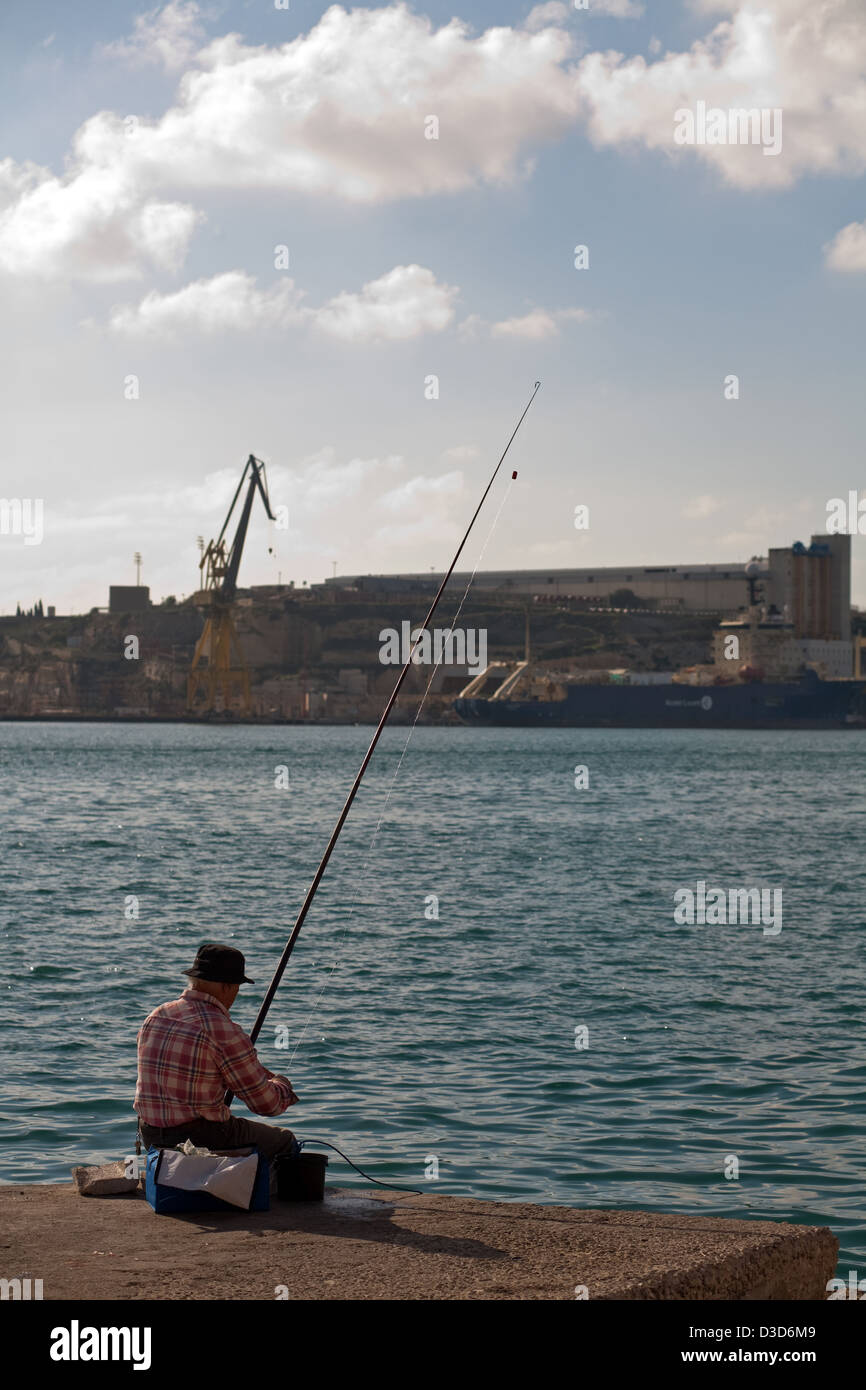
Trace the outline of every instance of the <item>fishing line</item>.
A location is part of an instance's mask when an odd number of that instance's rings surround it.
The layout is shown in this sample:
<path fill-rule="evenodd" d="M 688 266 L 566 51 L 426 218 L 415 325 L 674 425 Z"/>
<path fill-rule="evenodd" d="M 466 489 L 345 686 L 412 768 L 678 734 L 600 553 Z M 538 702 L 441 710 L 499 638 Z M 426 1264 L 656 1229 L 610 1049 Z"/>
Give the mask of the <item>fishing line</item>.
<path fill-rule="evenodd" d="M 431 605 L 391 692 L 304 899 L 264 997 L 249 1036 L 253 1044 L 257 1039 L 310 908 L 379 740 L 411 667 L 423 632 L 428 629 L 471 533 L 508 453 L 541 386 L 541 382 L 537 381 L 490 476 L 452 559 L 439 585 Z M 225 1091 L 224 1104 L 230 1106 L 235 1093 L 229 1088 Z"/>
<path fill-rule="evenodd" d="M 337 943 L 337 958 L 328 973 L 314 1002 L 299 1038 L 289 1059 L 288 1068 L 292 1068 L 296 1054 L 303 1041 L 310 1024 L 333 974 L 340 962 L 346 932 L 352 920 L 361 890 L 365 883 L 371 863 L 374 847 L 411 740 L 436 674 L 441 664 L 446 646 L 443 642 L 440 657 L 435 663 L 412 722 L 378 817 L 347 918 Z M 449 628 L 449 638 L 453 634 L 474 580 L 510 495 L 514 480 L 512 476 L 486 536 Z M 427 1195 L 420 1190 L 385 1183 L 373 1178 L 357 1165 L 334 1144 L 320 1139 L 299 1140 L 302 1151 L 307 1144 L 316 1144 L 330 1149 L 339 1154 L 349 1166 L 367 1181 L 391 1191 L 415 1195 Z"/>
<path fill-rule="evenodd" d="M 349 908 L 347 918 L 336 944 L 337 957 L 323 983 L 288 1062 L 290 1068 L 334 972 L 339 966 L 346 932 L 351 924 L 359 897 L 367 879 L 375 845 L 413 735 L 436 675 L 442 663 L 446 644 L 443 642 L 441 655 L 435 663 L 412 722 L 378 817 L 360 874 L 360 878 Z M 449 639 L 454 631 L 477 573 L 509 497 L 514 481 L 512 476 L 475 563 L 448 632 Z"/>

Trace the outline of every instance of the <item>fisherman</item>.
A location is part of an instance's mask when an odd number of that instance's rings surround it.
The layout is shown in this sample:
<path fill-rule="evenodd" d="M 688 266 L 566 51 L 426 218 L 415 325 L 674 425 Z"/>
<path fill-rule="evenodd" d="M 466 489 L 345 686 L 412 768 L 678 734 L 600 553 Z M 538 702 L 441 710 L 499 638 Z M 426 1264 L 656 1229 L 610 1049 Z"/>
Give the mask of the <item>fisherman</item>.
<path fill-rule="evenodd" d="M 252 1041 L 228 1015 L 242 983 L 255 983 L 246 977 L 244 954 L 230 946 L 211 942 L 200 945 L 193 966 L 183 972 L 191 982 L 179 998 L 157 1007 L 145 1020 L 138 1035 L 138 1077 L 134 1103 L 145 1147 L 175 1148 L 188 1139 L 196 1146 L 214 1151 L 255 1145 L 268 1160 L 299 1154 L 300 1145 L 290 1130 L 233 1117 L 224 1101 L 225 1090 L 232 1090 L 255 1115 L 278 1115 L 299 1101 L 287 1077 L 267 1071 L 259 1061 Z"/>

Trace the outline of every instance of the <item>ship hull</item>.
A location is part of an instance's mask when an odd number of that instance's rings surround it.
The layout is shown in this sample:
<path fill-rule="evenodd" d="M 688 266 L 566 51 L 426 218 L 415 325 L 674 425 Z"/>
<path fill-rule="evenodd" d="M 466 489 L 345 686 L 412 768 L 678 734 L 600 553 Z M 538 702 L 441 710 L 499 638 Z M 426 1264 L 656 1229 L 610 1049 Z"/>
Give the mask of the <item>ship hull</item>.
<path fill-rule="evenodd" d="M 563 700 L 553 701 L 532 700 L 456 699 L 453 709 L 465 723 L 495 726 L 733 728 L 825 728 L 866 727 L 865 682 L 805 680 L 800 682 L 739 684 L 726 686 L 696 687 L 670 683 L 654 685 L 572 684 Z"/>

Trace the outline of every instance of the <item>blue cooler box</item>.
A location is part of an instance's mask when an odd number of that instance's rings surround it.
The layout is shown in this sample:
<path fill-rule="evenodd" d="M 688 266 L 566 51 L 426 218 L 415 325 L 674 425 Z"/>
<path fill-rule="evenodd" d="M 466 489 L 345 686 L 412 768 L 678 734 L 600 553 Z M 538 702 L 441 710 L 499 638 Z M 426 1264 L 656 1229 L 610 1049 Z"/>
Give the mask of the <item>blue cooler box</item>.
<path fill-rule="evenodd" d="M 245 1209 L 222 1200 L 203 1190 L 189 1190 L 167 1186 L 159 1181 L 160 1167 L 163 1151 L 155 1147 L 147 1150 L 145 1185 L 145 1198 L 157 1214 L 170 1214 L 186 1212 L 215 1211 L 240 1212 Z M 270 1206 L 270 1163 L 254 1146 L 250 1152 L 257 1154 L 259 1161 L 249 1211 L 268 1211 Z"/>

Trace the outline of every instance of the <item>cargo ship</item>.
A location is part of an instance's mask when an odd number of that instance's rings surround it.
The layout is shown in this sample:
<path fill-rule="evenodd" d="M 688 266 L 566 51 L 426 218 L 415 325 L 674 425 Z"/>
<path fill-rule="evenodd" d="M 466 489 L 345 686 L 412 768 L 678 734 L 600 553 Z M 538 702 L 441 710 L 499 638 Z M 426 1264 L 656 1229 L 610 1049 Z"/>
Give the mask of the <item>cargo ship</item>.
<path fill-rule="evenodd" d="M 713 636 L 713 661 L 665 675 L 614 670 L 583 678 L 536 671 L 528 658 L 512 666 L 496 661 L 466 686 L 454 703 L 454 711 L 464 723 L 497 726 L 665 728 L 866 728 L 866 681 L 859 676 L 862 638 L 855 641 L 817 641 L 800 637 L 786 615 L 762 604 L 758 596 L 760 573 L 746 569 L 751 588 L 748 611 L 720 624 Z"/>
<path fill-rule="evenodd" d="M 465 723 L 507 726 L 541 725 L 555 727 L 802 728 L 866 727 L 866 680 L 823 680 L 812 670 L 795 682 L 748 681 L 704 688 L 674 683 L 652 684 L 569 682 L 562 699 L 535 697 L 510 699 L 458 697 L 453 709 Z"/>

